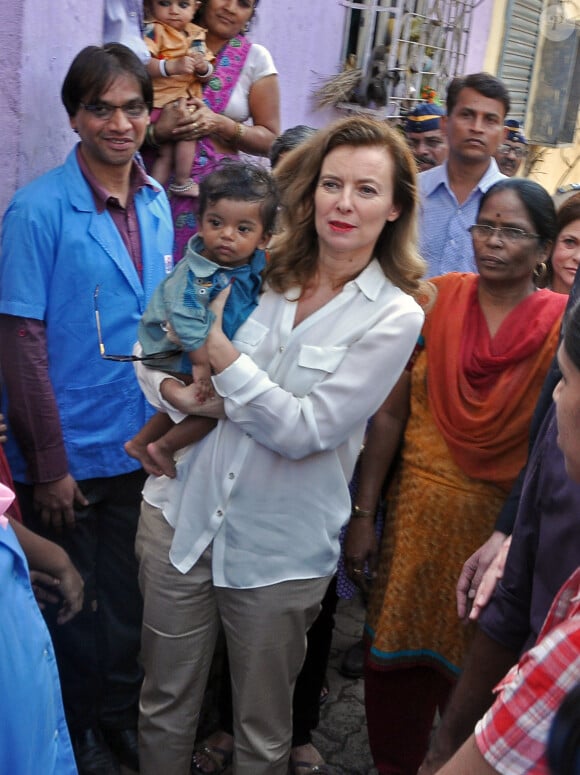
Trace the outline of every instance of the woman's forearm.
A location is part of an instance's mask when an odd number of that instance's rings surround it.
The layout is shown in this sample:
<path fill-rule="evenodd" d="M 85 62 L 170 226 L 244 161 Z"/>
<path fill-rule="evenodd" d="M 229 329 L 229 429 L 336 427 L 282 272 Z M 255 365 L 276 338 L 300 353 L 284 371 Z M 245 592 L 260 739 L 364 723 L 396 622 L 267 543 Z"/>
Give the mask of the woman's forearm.
<path fill-rule="evenodd" d="M 356 505 L 363 511 L 375 512 L 386 476 L 391 466 L 403 435 L 408 414 L 410 383 L 410 373 L 405 371 L 383 404 L 373 417 L 361 456 Z"/>

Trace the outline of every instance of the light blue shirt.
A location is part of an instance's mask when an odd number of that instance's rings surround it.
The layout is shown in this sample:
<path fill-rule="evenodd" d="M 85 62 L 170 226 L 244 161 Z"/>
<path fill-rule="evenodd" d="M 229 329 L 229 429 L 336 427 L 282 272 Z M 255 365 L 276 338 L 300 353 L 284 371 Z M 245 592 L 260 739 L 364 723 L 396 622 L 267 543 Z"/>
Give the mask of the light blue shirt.
<path fill-rule="evenodd" d="M 48 630 L 35 600 L 30 582 L 27 561 L 13 531 L 4 518 L 0 516 L 0 685 L 1 689 L 0 716 L 0 772 L 4 775 L 78 775 L 65 718 L 54 651 Z"/>
<path fill-rule="evenodd" d="M 132 364 L 102 360 L 100 354 L 95 312 L 95 288 L 99 286 L 98 303 L 103 339 L 108 353 L 129 354 L 136 339 L 137 326 L 154 289 L 172 267 L 173 227 L 168 200 L 161 188 L 145 186 L 136 191 L 134 202 L 140 230 L 143 270 L 140 278 L 109 211 L 98 212 L 92 192 L 79 167 L 76 147 L 64 163 L 17 191 L 4 216 L 0 265 L 0 314 L 44 321 L 50 380 L 58 407 L 70 473 L 76 480 L 119 475 L 135 470 L 140 465 L 126 454 L 122 444 L 139 430 L 151 414 L 136 381 Z M 10 432 L 6 451 L 15 481 L 28 480 L 24 455 Z"/>
<path fill-rule="evenodd" d="M 463 272 L 476 272 L 472 241 L 468 228 L 475 223 L 482 196 L 493 184 L 506 177 L 500 172 L 495 160 L 491 158 L 489 166 L 477 185 L 472 191 L 464 203 L 460 205 L 449 184 L 447 162 L 437 167 L 419 174 L 420 207 L 419 228 L 419 242 L 421 254 L 428 264 L 427 277 L 438 276 L 452 271 Z"/>

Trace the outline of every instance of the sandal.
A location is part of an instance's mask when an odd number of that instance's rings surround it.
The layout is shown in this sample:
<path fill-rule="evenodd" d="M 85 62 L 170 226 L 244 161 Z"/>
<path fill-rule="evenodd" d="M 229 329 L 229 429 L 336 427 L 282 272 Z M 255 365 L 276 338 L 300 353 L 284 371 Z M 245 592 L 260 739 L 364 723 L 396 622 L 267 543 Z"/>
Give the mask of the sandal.
<path fill-rule="evenodd" d="M 290 760 L 290 771 L 291 775 L 333 775 L 327 764 L 323 763 L 313 765 L 309 762 L 299 761 L 294 762 L 295 761 Z"/>
<path fill-rule="evenodd" d="M 330 767 L 325 763 L 320 753 L 312 743 L 308 743 L 302 746 L 297 746 L 292 749 L 289 764 L 289 771 L 290 775 L 331 775 L 332 771 Z"/>
<path fill-rule="evenodd" d="M 215 746 L 211 746 L 207 744 L 203 744 L 195 750 L 193 756 L 191 770 L 192 775 L 220 775 L 225 772 L 232 762 L 233 758 L 233 750 L 228 750 Z M 198 754 L 207 758 L 213 767 L 213 769 L 202 769 L 200 765 L 195 759 Z"/>

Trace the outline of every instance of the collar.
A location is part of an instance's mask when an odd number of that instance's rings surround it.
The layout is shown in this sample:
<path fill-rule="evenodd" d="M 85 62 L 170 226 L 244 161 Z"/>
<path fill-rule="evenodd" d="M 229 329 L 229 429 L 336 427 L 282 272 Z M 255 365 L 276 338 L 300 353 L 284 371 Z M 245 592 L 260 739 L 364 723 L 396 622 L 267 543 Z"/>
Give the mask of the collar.
<path fill-rule="evenodd" d="M 448 163 L 446 160 L 443 164 L 430 170 L 419 173 L 422 194 L 425 196 L 431 195 L 439 186 L 443 185 L 451 192 L 448 175 Z M 474 188 L 480 190 L 483 194 L 497 181 L 506 177 L 500 171 L 495 158 L 491 157 L 488 167 Z"/>
<path fill-rule="evenodd" d="M 187 260 L 189 267 L 196 277 L 203 278 L 213 275 L 215 272 L 224 270 L 233 274 L 252 272 L 258 275 L 265 267 L 266 263 L 264 251 L 259 249 L 256 250 L 248 263 L 239 267 L 223 266 L 200 254 L 204 246 L 202 237 L 198 235 L 194 235 L 190 239 L 187 244 L 184 255 L 182 260 Z"/>
<path fill-rule="evenodd" d="M 89 186 L 93 195 L 96 209 L 98 213 L 104 212 L 110 202 L 118 204 L 118 199 L 107 190 L 96 178 L 90 170 L 80 150 L 81 142 L 76 145 L 76 158 L 81 172 Z M 134 195 L 141 189 L 147 187 L 153 190 L 157 190 L 150 180 L 142 166 L 134 159 L 130 171 L 129 194 L 129 200 L 133 199 Z"/>
<path fill-rule="evenodd" d="M 375 301 L 387 279 L 377 259 L 372 259 L 362 272 L 352 281 L 370 301 Z"/>
<path fill-rule="evenodd" d="M 208 258 L 202 256 L 200 251 L 203 249 L 204 245 L 202 238 L 198 235 L 194 235 L 190 239 L 187 244 L 185 252 L 182 260 L 186 260 L 190 268 L 196 277 L 203 278 L 210 276 L 222 268 L 222 267 Z"/>

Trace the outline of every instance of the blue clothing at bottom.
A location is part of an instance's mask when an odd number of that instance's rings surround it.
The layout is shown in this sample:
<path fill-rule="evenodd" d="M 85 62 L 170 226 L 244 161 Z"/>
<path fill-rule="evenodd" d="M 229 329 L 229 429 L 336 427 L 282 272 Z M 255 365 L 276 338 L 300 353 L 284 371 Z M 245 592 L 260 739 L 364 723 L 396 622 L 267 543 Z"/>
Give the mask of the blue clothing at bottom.
<path fill-rule="evenodd" d="M 1 613 L 0 640 L 0 772 L 4 775 L 77 775 L 77 769 L 65 719 L 55 655 L 49 633 L 37 604 L 31 587 L 27 562 L 12 528 L 0 517 L 0 609 Z"/>

